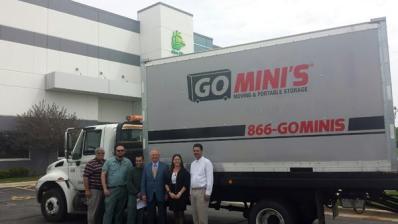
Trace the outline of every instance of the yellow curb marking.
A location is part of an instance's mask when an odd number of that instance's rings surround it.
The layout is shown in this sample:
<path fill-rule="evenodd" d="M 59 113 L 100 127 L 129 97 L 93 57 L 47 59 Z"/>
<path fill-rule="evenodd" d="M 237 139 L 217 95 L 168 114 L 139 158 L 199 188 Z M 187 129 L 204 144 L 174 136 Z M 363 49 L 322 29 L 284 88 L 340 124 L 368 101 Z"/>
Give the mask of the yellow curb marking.
<path fill-rule="evenodd" d="M 14 187 L 17 189 L 30 191 L 35 192 L 35 190 L 28 186 L 24 187 Z"/>
<path fill-rule="evenodd" d="M 36 198 L 33 196 L 12 196 L 11 199 L 13 201 L 15 201 L 28 200 Z"/>

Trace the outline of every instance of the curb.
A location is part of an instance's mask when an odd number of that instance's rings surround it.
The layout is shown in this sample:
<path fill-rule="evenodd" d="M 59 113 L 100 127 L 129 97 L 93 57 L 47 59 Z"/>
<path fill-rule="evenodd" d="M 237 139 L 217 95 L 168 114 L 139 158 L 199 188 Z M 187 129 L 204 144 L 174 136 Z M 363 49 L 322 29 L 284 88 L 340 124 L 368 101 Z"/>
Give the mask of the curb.
<path fill-rule="evenodd" d="M 362 219 L 376 220 L 381 221 L 398 222 L 398 214 L 396 213 L 391 212 L 383 210 L 376 209 L 370 208 L 366 208 L 366 210 L 363 214 L 359 214 L 355 213 L 352 209 L 339 207 L 339 214 L 337 217 L 357 218 Z M 237 202 L 225 202 L 225 205 L 230 205 L 239 206 L 243 207 L 243 203 Z M 332 213 L 330 209 L 325 208 L 325 215 L 333 216 L 332 215 Z"/>
<path fill-rule="evenodd" d="M 35 186 L 37 182 L 38 181 L 26 181 L 24 182 L 20 182 L 4 183 L 0 183 L 0 189 L 2 188 L 19 187 L 25 187 L 30 186 L 28 187 Z"/>
<path fill-rule="evenodd" d="M 375 211 L 369 211 L 362 214 L 356 214 L 355 212 L 351 212 L 345 211 L 340 212 L 336 219 L 339 220 L 339 218 L 344 218 L 357 219 L 373 221 L 382 221 L 392 223 L 398 223 L 398 218 L 396 214 L 391 213 L 387 213 L 384 211 L 379 210 Z M 332 217 L 332 212 L 328 211 L 325 211 L 325 215 Z"/>

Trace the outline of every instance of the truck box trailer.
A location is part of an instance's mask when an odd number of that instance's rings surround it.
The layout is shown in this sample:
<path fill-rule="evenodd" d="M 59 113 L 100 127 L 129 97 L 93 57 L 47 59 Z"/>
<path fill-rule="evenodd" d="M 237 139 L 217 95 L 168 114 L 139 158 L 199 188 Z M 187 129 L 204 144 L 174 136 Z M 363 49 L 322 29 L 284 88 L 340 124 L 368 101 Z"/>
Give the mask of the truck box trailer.
<path fill-rule="evenodd" d="M 393 107 L 386 26 L 385 18 L 380 18 L 369 22 L 279 38 L 204 52 L 144 62 L 143 71 L 143 87 L 144 140 L 146 148 L 160 148 L 162 160 L 169 161 L 173 153 L 180 153 L 188 164 L 192 161 L 192 144 L 203 143 L 205 156 L 213 162 L 215 179 L 211 207 L 221 208 L 223 201 L 244 202 L 244 207 L 227 207 L 243 211 L 250 223 L 267 223 L 268 217 L 274 217 L 281 223 L 311 223 L 316 217 L 323 223 L 323 204 L 335 208 L 340 200 L 344 205 L 357 208 L 370 204 L 392 211 L 397 211 L 396 201 L 385 194 L 384 190 L 398 188 L 398 180 Z"/>

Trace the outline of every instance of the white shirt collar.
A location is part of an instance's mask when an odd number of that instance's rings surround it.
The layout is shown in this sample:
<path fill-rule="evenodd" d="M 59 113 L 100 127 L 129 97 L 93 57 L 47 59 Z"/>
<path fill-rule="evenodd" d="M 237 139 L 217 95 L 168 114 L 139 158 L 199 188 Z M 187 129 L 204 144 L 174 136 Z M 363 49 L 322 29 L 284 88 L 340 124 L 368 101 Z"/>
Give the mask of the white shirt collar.
<path fill-rule="evenodd" d="M 195 158 L 195 161 L 199 162 L 200 161 L 205 157 L 202 156 L 198 159 Z"/>

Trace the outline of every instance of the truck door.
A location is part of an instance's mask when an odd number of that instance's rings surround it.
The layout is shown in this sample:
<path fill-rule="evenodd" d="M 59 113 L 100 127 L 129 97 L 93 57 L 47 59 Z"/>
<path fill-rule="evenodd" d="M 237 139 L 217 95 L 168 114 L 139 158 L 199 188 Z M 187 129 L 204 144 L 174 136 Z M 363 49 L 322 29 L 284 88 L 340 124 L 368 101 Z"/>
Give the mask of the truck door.
<path fill-rule="evenodd" d="M 102 129 L 89 128 L 91 129 L 84 129 L 76 144 L 76 145 L 72 153 L 72 158 L 69 162 L 69 166 L 68 170 L 70 183 L 73 185 L 76 190 L 84 190 L 83 180 L 83 176 L 84 170 L 86 163 L 95 157 L 95 149 L 101 146 Z"/>

